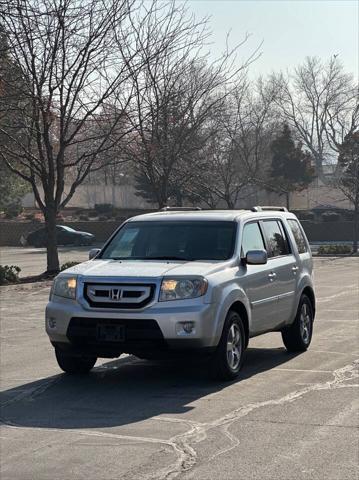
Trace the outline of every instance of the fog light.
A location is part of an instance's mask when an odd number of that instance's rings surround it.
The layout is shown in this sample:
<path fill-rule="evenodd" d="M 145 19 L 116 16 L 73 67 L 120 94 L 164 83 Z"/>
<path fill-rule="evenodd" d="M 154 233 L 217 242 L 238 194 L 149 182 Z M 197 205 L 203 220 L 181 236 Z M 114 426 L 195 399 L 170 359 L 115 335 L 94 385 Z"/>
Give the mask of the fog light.
<path fill-rule="evenodd" d="M 50 329 L 55 329 L 56 327 L 56 319 L 52 317 L 51 316 L 48 320 L 48 325 Z"/>
<path fill-rule="evenodd" d="M 189 321 L 187 322 L 181 322 L 177 323 L 176 327 L 176 331 L 178 335 L 185 335 L 194 334 L 195 332 L 195 322 Z"/>

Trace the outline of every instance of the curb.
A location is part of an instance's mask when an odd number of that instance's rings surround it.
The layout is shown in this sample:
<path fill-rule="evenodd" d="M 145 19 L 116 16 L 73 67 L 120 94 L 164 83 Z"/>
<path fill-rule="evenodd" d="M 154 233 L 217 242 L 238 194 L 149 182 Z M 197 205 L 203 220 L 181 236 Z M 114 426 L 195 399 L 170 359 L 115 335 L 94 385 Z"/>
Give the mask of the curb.
<path fill-rule="evenodd" d="M 343 258 L 352 258 L 359 257 L 359 254 L 318 254 L 314 253 L 312 254 L 313 258 L 338 258 L 336 257 Z"/>

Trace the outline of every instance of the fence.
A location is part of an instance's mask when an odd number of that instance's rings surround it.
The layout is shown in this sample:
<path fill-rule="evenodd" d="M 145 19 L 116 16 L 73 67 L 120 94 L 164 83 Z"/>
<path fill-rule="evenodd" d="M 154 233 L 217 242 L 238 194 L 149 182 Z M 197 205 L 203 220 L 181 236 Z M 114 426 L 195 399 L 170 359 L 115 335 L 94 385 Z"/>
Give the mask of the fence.
<path fill-rule="evenodd" d="M 354 222 L 345 221 L 331 222 L 323 222 L 301 221 L 310 242 L 332 242 L 351 241 L 353 238 L 354 226 Z M 42 227 L 43 225 L 38 223 L 26 222 L 4 221 L 0 223 L 0 246 L 19 246 L 21 236 L 25 236 L 29 233 Z M 95 235 L 96 241 L 100 243 L 105 241 L 110 235 L 127 217 L 123 217 L 115 221 L 86 221 L 66 222 L 67 225 L 77 230 L 89 232 Z"/>

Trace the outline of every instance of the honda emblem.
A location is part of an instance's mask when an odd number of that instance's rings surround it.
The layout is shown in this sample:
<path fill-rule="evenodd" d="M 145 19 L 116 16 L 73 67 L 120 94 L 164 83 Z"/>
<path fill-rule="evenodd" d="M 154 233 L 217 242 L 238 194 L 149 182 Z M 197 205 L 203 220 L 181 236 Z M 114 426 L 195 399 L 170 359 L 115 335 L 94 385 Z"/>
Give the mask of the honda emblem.
<path fill-rule="evenodd" d="M 119 289 L 111 289 L 110 293 L 111 299 L 115 301 L 119 301 L 121 297 L 121 290 Z"/>

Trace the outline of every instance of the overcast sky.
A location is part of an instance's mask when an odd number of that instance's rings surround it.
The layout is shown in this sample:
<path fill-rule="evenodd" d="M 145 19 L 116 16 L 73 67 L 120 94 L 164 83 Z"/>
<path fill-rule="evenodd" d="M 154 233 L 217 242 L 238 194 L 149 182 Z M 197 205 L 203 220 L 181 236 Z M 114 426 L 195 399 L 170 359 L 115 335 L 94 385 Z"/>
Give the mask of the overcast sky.
<path fill-rule="evenodd" d="M 251 68 L 251 75 L 267 74 L 273 71 L 290 69 L 302 61 L 307 56 L 318 56 L 322 58 L 328 58 L 332 55 L 338 55 L 347 71 L 358 76 L 358 65 L 359 51 L 358 47 L 359 23 L 359 1 L 355 0 L 190 0 L 187 7 L 199 17 L 211 15 L 210 25 L 213 31 L 213 39 L 214 43 L 211 49 L 216 56 L 225 45 L 226 31 L 231 30 L 231 45 L 239 42 L 247 32 L 252 34 L 246 45 L 240 51 L 243 57 L 248 54 L 259 44 L 263 41 L 261 49 L 262 56 Z"/>

